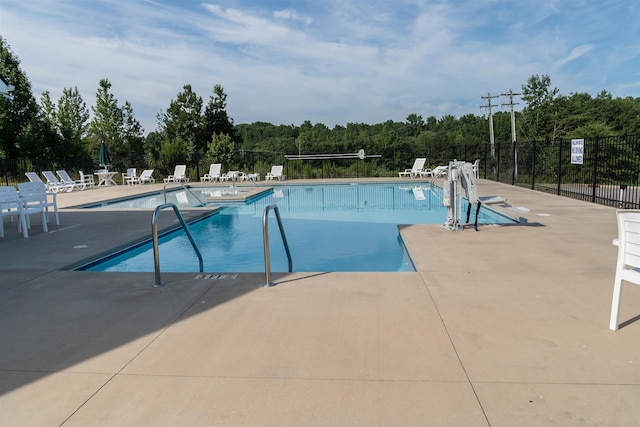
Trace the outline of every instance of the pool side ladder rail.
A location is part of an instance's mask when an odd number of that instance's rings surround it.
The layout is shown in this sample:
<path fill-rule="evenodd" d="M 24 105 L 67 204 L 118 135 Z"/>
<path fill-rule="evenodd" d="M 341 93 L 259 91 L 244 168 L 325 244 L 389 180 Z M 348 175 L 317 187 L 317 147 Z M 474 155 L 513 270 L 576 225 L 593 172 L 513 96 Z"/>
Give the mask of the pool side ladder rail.
<path fill-rule="evenodd" d="M 268 219 L 269 211 L 273 210 L 276 216 L 280 232 L 283 242 L 288 260 L 288 271 L 292 273 L 292 258 L 282 223 L 281 217 L 278 208 L 276 204 L 271 204 L 266 207 L 263 214 L 263 236 L 264 248 L 265 270 L 265 283 L 262 287 L 270 287 L 275 285 L 275 283 L 271 281 L 270 256 L 268 228 Z"/>
<path fill-rule="evenodd" d="M 178 219 L 198 257 L 199 261 L 199 272 L 203 272 L 203 258 L 187 225 L 177 206 L 172 203 L 165 203 L 157 206 L 154 210 L 152 217 L 152 230 L 153 248 L 155 277 L 155 283 L 151 286 L 156 287 L 160 287 L 165 285 L 161 282 L 160 270 L 159 253 L 158 233 L 157 220 L 160 211 L 166 208 L 172 208 Z"/>
<path fill-rule="evenodd" d="M 170 182 L 165 184 L 163 188 L 163 194 L 164 202 L 167 203 L 167 188 L 168 186 L 177 185 L 181 187 L 186 191 L 190 193 L 203 207 L 207 204 L 204 202 L 197 196 L 191 191 L 190 186 L 187 186 L 180 182 Z"/>

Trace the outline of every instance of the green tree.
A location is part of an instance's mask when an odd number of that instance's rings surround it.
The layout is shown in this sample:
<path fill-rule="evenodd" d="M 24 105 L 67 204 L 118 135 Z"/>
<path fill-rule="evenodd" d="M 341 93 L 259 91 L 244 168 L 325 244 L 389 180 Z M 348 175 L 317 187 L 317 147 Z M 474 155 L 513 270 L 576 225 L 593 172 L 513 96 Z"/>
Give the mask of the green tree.
<path fill-rule="evenodd" d="M 146 166 L 140 163 L 136 164 L 135 161 L 144 159 L 145 147 L 144 145 L 145 141 L 143 134 L 143 129 L 140 123 L 135 117 L 131 103 L 127 100 L 122 108 L 122 139 L 123 147 L 127 150 L 128 164 L 130 166 L 134 167 Z"/>
<path fill-rule="evenodd" d="M 42 128 L 43 136 L 43 154 L 48 158 L 52 158 L 59 157 L 57 149 L 62 146 L 62 138 L 57 129 L 57 113 L 56 104 L 51 100 L 49 92 L 45 91 L 41 96 L 40 107 L 40 114 L 43 124 Z"/>
<path fill-rule="evenodd" d="M 121 167 L 125 166 L 122 162 L 123 153 L 126 153 L 121 138 L 121 131 L 123 124 L 123 118 L 122 111 L 119 107 L 116 98 L 110 93 L 111 85 L 108 79 L 103 79 L 99 81 L 99 86 L 96 96 L 96 104 L 92 107 L 93 117 L 89 125 L 88 132 L 88 137 L 89 151 L 96 160 L 98 159 L 99 148 L 101 143 L 104 142 L 108 149 L 114 167 Z"/>
<path fill-rule="evenodd" d="M 208 147 L 206 158 L 207 163 L 221 163 L 223 167 L 230 168 L 236 164 L 236 145 L 235 143 L 228 134 L 218 134 L 214 133 Z"/>
<path fill-rule="evenodd" d="M 406 123 L 411 127 L 412 131 L 412 136 L 417 136 L 425 126 L 425 123 L 421 115 L 420 115 L 413 113 L 408 115 L 406 119 Z"/>
<path fill-rule="evenodd" d="M 144 157 L 146 165 L 150 168 L 160 167 L 161 166 L 155 162 L 160 156 L 160 151 L 162 146 L 163 138 L 162 134 L 154 131 L 153 131 L 148 134 L 144 140 L 143 148 L 144 150 Z"/>
<path fill-rule="evenodd" d="M 562 128 L 559 120 L 559 111 L 557 107 L 556 98 L 559 92 L 559 89 L 551 87 L 551 78 L 547 75 L 532 75 L 528 80 L 526 85 L 522 85 L 522 98 L 527 104 L 524 110 L 525 119 L 529 121 L 529 127 L 535 138 L 549 138 L 554 139 L 560 136 Z"/>
<path fill-rule="evenodd" d="M 15 90 L 11 99 L 0 95 L 0 155 L 10 158 L 25 157 L 37 157 L 46 154 L 46 148 L 43 143 L 46 126 L 40 117 L 38 104 L 32 94 L 31 85 L 26 75 L 20 68 L 20 62 L 0 35 L 0 76 L 5 82 L 14 86 Z"/>
<path fill-rule="evenodd" d="M 170 147 L 164 148 L 160 150 L 166 154 L 170 153 L 174 160 L 172 162 L 194 161 L 199 155 L 198 148 L 200 144 L 199 139 L 201 132 L 201 115 L 203 100 L 192 89 L 190 84 L 183 85 L 183 91 L 178 94 L 176 99 L 171 101 L 167 111 L 159 117 L 159 124 L 164 137 L 163 145 L 168 143 Z"/>
<path fill-rule="evenodd" d="M 203 134 L 206 143 L 214 134 L 223 135 L 228 135 L 235 141 L 235 128 L 232 120 L 228 115 L 226 109 L 227 101 L 226 103 L 227 96 L 222 86 L 217 84 L 213 89 L 214 94 L 210 97 L 209 102 L 205 109 L 202 124 Z"/>
<path fill-rule="evenodd" d="M 65 88 L 61 97 L 58 102 L 57 110 L 54 110 L 55 123 L 62 140 L 61 146 L 57 154 L 60 156 L 65 156 L 82 157 L 88 154 L 85 149 L 84 140 L 87 131 L 89 116 L 89 112 L 84 101 L 76 87 L 70 89 Z M 48 105 L 44 101 L 43 106 Z"/>

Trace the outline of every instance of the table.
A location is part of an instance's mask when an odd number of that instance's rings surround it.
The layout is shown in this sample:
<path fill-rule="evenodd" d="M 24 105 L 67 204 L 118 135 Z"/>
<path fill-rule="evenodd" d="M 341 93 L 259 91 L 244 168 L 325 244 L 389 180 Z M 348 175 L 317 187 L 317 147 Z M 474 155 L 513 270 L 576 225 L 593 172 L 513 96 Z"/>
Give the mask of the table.
<path fill-rule="evenodd" d="M 115 181 L 113 179 L 114 176 L 118 174 L 118 172 L 103 171 L 99 171 L 94 173 L 98 178 L 98 186 L 103 185 L 107 186 L 112 185 L 117 185 Z"/>

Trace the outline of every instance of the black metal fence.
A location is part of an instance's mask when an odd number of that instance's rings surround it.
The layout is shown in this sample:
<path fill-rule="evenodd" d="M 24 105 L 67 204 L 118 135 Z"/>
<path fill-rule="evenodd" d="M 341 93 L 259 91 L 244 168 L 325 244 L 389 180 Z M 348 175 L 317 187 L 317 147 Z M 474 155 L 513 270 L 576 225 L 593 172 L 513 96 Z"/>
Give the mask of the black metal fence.
<path fill-rule="evenodd" d="M 445 165 L 453 159 L 470 161 L 480 160 L 480 177 L 531 189 L 615 207 L 640 209 L 640 135 L 586 138 L 577 145 L 569 139 L 549 141 L 531 141 L 511 143 L 496 143 L 492 150 L 489 144 L 458 144 L 415 146 L 406 151 L 381 153 L 383 157 L 365 158 L 342 158 L 315 160 L 284 160 L 287 153 L 239 151 L 236 157 L 236 163 L 229 168 L 265 175 L 276 164 L 283 164 L 287 179 L 386 177 L 398 177 L 398 172 L 410 167 L 415 157 L 427 157 L 427 166 Z M 14 185 L 27 180 L 23 172 L 34 171 L 65 169 L 74 177 L 81 170 L 86 173 L 91 173 L 98 167 L 90 159 L 0 159 L 0 175 L 1 185 Z M 188 174 L 194 182 L 210 168 L 201 162 L 188 163 Z M 170 173 L 174 166 L 154 166 L 156 180 Z M 128 159 L 126 163 L 135 166 L 146 165 L 144 159 Z"/>
<path fill-rule="evenodd" d="M 640 135 L 586 138 L 582 140 L 565 139 L 552 141 L 536 141 L 497 145 L 495 157 L 485 155 L 481 160 L 481 177 L 549 193 L 605 205 L 623 208 L 640 208 Z"/>

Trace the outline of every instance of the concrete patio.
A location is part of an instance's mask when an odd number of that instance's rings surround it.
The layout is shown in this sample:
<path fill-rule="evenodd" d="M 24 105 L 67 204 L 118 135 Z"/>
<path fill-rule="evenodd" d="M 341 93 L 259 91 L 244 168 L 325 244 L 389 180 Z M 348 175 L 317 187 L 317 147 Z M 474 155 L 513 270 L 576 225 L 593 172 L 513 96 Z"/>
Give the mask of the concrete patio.
<path fill-rule="evenodd" d="M 495 207 L 508 215 L 523 217 L 523 224 L 450 232 L 437 225 L 400 225 L 401 235 L 418 271 L 414 273 L 307 273 L 273 274 L 278 286 L 263 289 L 264 273 L 214 275 L 204 279 L 196 273 L 163 273 L 164 288 L 152 288 L 153 273 L 114 273 L 74 272 L 66 269 L 149 236 L 151 211 L 95 211 L 61 208 L 61 225 L 52 224 L 46 234 L 34 218 L 30 238 L 24 239 L 7 219 L 0 248 L 0 426 L 160 426 L 263 425 L 267 426 L 338 425 L 389 426 L 567 426 L 580 425 L 635 426 L 640 425 L 640 286 L 625 286 L 620 319 L 623 325 L 617 332 L 608 330 L 616 252 L 611 240 L 617 235 L 615 209 L 482 180 L 479 194 L 505 196 L 509 205 Z M 162 189 L 162 184 L 139 186 L 116 186 L 58 195 L 61 207 Z M 209 208 L 185 210 L 187 218 L 210 213 Z M 174 226 L 174 216 L 162 215 L 161 227 Z"/>

